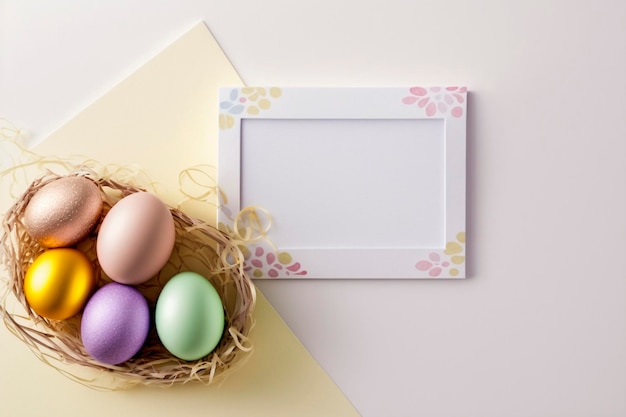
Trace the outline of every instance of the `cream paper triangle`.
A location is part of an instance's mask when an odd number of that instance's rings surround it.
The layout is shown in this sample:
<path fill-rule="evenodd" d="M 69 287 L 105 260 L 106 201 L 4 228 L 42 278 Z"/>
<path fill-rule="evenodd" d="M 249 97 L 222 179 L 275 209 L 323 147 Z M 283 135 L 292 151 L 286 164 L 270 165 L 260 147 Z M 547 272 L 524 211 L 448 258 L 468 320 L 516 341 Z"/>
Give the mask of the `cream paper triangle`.
<path fill-rule="evenodd" d="M 168 203 L 176 203 L 178 199 L 178 173 L 185 169 L 200 164 L 217 165 L 217 87 L 224 85 L 243 86 L 242 81 L 205 25 L 200 23 L 34 148 L 36 153 L 64 157 L 78 155 L 93 158 L 104 164 L 137 165 L 167 190 Z M 140 415 L 148 415 L 146 403 L 158 403 L 161 411 L 189 410 L 188 406 L 204 408 L 206 415 L 233 416 L 358 416 L 357 412 L 336 385 L 310 355 L 263 295 L 259 291 L 255 318 L 257 323 L 252 335 L 255 352 L 247 363 L 220 386 L 188 385 L 174 388 L 165 393 L 161 390 L 141 388 L 124 395 L 107 396 L 98 400 L 85 393 L 81 385 L 70 383 L 60 383 L 50 375 L 37 382 L 37 386 L 58 399 L 73 398 L 66 403 L 76 409 L 76 401 L 102 401 L 91 414 L 98 415 L 107 408 L 107 401 L 115 401 L 118 407 L 126 408 L 125 416 L 134 409 Z M 18 387 L 8 383 L 3 389 L 5 396 L 2 409 L 18 407 L 27 400 L 24 395 L 8 395 Z M 215 212 L 204 212 L 202 218 L 215 222 Z M 138 396 L 143 398 L 138 405 Z"/>

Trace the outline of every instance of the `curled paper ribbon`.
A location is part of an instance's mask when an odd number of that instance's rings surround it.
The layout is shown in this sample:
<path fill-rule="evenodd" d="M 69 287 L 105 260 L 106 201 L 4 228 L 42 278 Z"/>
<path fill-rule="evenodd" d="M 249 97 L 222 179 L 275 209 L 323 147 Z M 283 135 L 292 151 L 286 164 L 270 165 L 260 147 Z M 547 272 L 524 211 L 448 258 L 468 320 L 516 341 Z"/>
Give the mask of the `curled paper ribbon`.
<path fill-rule="evenodd" d="M 267 238 L 267 235 L 271 227 L 272 221 L 271 215 L 266 209 L 256 206 L 251 206 L 243 209 L 236 215 L 234 223 L 234 235 L 235 239 L 248 243 Z M 263 216 L 267 220 L 263 222 Z"/>

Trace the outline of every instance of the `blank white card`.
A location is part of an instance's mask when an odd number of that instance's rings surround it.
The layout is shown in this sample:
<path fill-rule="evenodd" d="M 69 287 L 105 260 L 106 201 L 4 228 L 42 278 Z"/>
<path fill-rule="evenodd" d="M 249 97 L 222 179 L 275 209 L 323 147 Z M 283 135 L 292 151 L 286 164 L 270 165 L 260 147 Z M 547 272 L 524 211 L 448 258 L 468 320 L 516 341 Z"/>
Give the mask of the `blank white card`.
<path fill-rule="evenodd" d="M 261 87 L 226 88 L 220 90 L 218 182 L 225 198 L 218 211 L 218 222 L 227 230 L 237 230 L 236 223 L 252 212 L 271 217 L 271 226 L 265 235 L 247 240 L 245 268 L 254 278 L 465 278 L 465 217 L 466 87 L 421 87 L 386 88 L 295 88 Z"/>
<path fill-rule="evenodd" d="M 268 235 L 275 242 L 280 242 L 283 249 L 324 248 L 406 248 L 435 247 L 444 245 L 444 153 L 443 120 L 382 120 L 256 119 L 242 120 L 241 135 L 241 205 L 266 207 L 275 219 Z"/>

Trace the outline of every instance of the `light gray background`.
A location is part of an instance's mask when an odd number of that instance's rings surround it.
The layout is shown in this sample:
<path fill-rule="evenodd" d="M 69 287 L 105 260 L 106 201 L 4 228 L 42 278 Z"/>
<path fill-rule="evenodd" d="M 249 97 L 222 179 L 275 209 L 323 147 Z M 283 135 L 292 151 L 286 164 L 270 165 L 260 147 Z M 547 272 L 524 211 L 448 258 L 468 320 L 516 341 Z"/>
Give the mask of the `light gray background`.
<path fill-rule="evenodd" d="M 202 19 L 206 21 L 247 84 L 358 86 L 465 84 L 470 87 L 468 134 L 468 265 L 471 278 L 463 281 L 335 281 L 259 282 L 260 288 L 315 357 L 364 416 L 626 416 L 626 95 L 626 1 L 391 0 L 241 1 L 43 1 L 13 0 L 0 2 L 0 116 L 31 129 L 34 140 L 41 139 Z M 11 381 L 4 378 L 0 396 L 24 395 L 15 388 L 36 384 L 38 372 L 49 372 L 38 365 Z M 124 415 L 107 394 L 94 399 L 94 411 Z M 52 415 L 71 414 L 67 401 L 49 401 L 42 410 Z M 38 362 L 14 344 L 8 347 L 18 362 Z"/>

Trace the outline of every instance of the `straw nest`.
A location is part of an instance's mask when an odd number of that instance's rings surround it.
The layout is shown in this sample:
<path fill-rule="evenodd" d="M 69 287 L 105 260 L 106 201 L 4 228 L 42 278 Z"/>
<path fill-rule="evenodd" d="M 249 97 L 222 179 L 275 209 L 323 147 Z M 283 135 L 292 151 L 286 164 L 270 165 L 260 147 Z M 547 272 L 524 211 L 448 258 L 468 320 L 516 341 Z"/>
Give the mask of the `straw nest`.
<path fill-rule="evenodd" d="M 115 366 L 100 363 L 89 357 L 82 344 L 80 334 L 80 314 L 67 320 L 57 321 L 41 317 L 28 306 L 23 290 L 25 273 L 35 258 L 45 250 L 26 233 L 22 220 L 25 209 L 34 194 L 46 184 L 61 177 L 57 174 L 49 173 L 34 181 L 4 216 L 2 223 L 3 232 L 0 238 L 0 251 L 7 287 L 0 304 L 0 314 L 7 328 L 31 349 L 37 357 L 72 379 L 96 389 L 124 389 L 139 385 L 169 386 L 195 381 L 210 384 L 228 375 L 250 355 L 251 347 L 248 337 L 253 324 L 253 313 L 256 295 L 254 285 L 243 269 L 243 255 L 236 242 L 227 234 L 174 208 L 169 208 L 175 222 L 176 235 L 175 248 L 167 264 L 156 277 L 136 287 L 147 299 L 153 310 L 160 291 L 170 277 L 181 271 L 194 271 L 208 278 L 219 293 L 225 308 L 226 325 L 221 341 L 214 351 L 204 358 L 190 362 L 179 360 L 161 345 L 153 325 L 143 347 L 134 358 Z M 119 183 L 112 179 L 98 178 L 94 173 L 82 171 L 69 174 L 83 176 L 93 181 L 99 187 L 104 203 L 104 209 L 100 221 L 119 199 L 144 189 L 137 186 Z M 92 260 L 98 282 L 97 289 L 111 281 L 102 273 L 97 260 L 95 246 L 98 227 L 90 236 L 76 246 Z"/>

